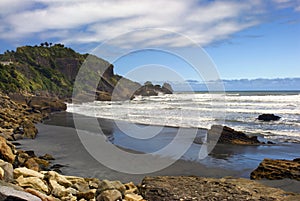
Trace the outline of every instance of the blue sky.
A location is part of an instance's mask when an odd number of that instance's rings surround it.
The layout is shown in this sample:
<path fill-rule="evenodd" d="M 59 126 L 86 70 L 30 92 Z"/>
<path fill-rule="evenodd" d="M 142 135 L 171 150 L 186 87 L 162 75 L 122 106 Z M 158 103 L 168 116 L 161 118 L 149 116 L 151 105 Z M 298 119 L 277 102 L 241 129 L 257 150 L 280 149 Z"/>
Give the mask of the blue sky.
<path fill-rule="evenodd" d="M 197 57 L 197 51 L 201 51 L 190 46 L 196 44 L 204 48 L 217 68 L 221 79 L 240 79 L 300 77 L 300 0 L 248 0 L 206 1 L 188 0 L 184 1 L 170 0 L 103 0 L 99 1 L 93 0 L 68 0 L 64 1 L 56 0 L 0 0 L 0 53 L 24 45 L 34 45 L 46 41 L 54 43 L 62 43 L 82 53 L 90 52 L 99 45 L 106 43 L 105 48 L 97 55 L 115 63 L 115 71 L 120 74 L 125 75 L 141 69 L 141 65 L 147 68 L 154 69 L 158 67 L 171 69 L 185 79 L 199 79 L 199 75 L 195 73 L 189 63 L 183 60 L 179 61 L 171 54 L 165 54 L 164 50 L 171 50 L 175 49 L 191 53 Z M 115 62 L 109 59 L 108 51 L 119 52 L 120 56 L 130 50 L 148 48 L 163 50 L 154 52 L 145 51 L 129 54 L 120 58 Z M 163 79 L 146 71 L 139 74 L 141 80 L 154 79 Z M 168 80 L 169 73 L 162 70 L 160 75 L 165 75 Z M 157 29 L 166 31 L 152 31 Z"/>

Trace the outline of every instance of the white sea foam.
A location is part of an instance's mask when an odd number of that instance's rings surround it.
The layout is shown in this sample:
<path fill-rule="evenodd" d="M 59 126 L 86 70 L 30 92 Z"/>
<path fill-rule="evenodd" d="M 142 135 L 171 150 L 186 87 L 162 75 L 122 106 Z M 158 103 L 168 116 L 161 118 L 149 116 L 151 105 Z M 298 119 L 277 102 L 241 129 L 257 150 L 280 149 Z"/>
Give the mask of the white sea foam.
<path fill-rule="evenodd" d="M 226 103 L 221 98 L 220 100 L 212 94 L 206 93 L 198 93 L 194 94 L 180 93 L 169 95 L 165 95 L 150 97 L 138 97 L 131 101 L 117 101 L 113 102 L 107 101 L 96 101 L 92 103 L 85 103 L 78 105 L 68 104 L 68 111 L 89 116 L 128 121 L 135 123 L 182 127 L 188 127 L 209 128 L 213 124 L 219 123 L 218 119 L 213 115 L 222 112 L 225 107 L 226 115 L 226 120 L 225 124 L 229 126 L 249 133 L 262 134 L 271 138 L 280 138 L 296 140 L 300 140 L 300 94 L 279 93 L 273 94 L 257 94 L 248 92 L 242 93 L 230 93 L 225 96 Z M 256 120 L 257 116 L 264 113 L 272 113 L 282 117 L 280 121 L 272 122 L 263 122 Z"/>

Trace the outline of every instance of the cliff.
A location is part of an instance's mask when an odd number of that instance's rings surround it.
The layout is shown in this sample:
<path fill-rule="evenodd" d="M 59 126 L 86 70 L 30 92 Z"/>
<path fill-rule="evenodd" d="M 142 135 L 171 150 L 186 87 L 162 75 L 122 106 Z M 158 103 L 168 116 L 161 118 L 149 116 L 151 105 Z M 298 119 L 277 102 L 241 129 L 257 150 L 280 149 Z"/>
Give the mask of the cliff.
<path fill-rule="evenodd" d="M 91 69 L 87 73 L 87 78 L 93 78 L 101 76 L 101 79 L 96 90 L 93 90 L 93 86 L 83 86 L 82 89 L 89 93 L 95 93 L 97 90 L 97 100 L 109 100 L 116 84 L 121 79 L 123 80 L 123 84 L 122 88 L 124 92 L 121 96 L 123 97 L 130 98 L 129 94 L 125 94 L 127 85 L 130 87 L 133 86 L 137 89 L 140 85 L 127 79 L 122 79 L 122 77 L 114 74 L 113 65 L 102 59 L 92 55 L 86 54 L 81 54 L 76 52 L 70 48 L 65 47 L 61 44 L 56 44 L 52 46 L 27 46 L 19 47 L 14 51 L 7 51 L 3 54 L 0 54 L 0 91 L 7 94 L 27 94 L 39 96 L 47 96 L 56 97 L 64 99 L 72 96 L 73 85 L 77 74 L 80 68 L 84 63 L 85 59 L 89 56 L 89 60 L 98 69 L 95 71 Z"/>

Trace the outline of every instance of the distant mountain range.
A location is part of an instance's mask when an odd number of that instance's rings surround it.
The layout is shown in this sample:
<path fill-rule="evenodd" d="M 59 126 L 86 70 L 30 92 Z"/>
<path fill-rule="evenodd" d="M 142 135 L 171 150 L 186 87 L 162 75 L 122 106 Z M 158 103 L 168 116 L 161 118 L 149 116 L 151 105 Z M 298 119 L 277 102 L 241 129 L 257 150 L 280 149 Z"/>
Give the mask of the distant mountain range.
<path fill-rule="evenodd" d="M 226 91 L 300 91 L 300 78 L 285 78 L 281 79 L 277 78 L 279 79 L 250 79 L 228 80 L 222 80 L 223 83 Z M 174 82 L 168 81 L 172 86 L 175 92 L 176 91 L 207 91 L 207 88 L 204 82 L 199 81 L 195 80 L 188 80 L 184 83 L 180 82 Z"/>

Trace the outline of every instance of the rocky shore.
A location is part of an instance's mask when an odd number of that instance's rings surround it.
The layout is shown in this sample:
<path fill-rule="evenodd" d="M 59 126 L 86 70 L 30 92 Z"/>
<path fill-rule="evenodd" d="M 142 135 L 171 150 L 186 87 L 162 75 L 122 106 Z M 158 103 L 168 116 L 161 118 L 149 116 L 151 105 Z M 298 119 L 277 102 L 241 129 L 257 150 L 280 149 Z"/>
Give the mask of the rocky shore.
<path fill-rule="evenodd" d="M 131 182 L 127 183 L 123 183 L 116 181 L 101 180 L 97 178 L 87 178 L 75 176 L 66 176 L 61 174 L 59 169 L 60 165 L 54 164 L 54 157 L 48 154 L 42 156 L 38 156 L 32 151 L 25 151 L 16 149 L 17 140 L 21 138 L 35 138 L 38 132 L 34 124 L 46 118 L 50 112 L 64 110 L 65 106 L 60 100 L 43 97 L 33 97 L 24 99 L 14 98 L 17 102 L 13 101 L 6 95 L 0 94 L 0 164 L 0 200 L 37 200 L 50 201 L 54 200 L 109 201 L 125 200 L 130 201 L 155 200 L 300 200 L 299 194 L 289 193 L 279 189 L 267 187 L 257 182 L 246 179 L 224 178 L 219 179 L 200 177 L 179 176 L 175 177 L 169 176 L 145 177 L 140 185 L 136 185 Z M 292 161 L 263 161 L 258 168 L 260 171 L 255 170 L 251 175 L 252 179 L 279 179 L 275 175 L 281 174 L 280 178 L 288 178 L 299 180 L 299 159 Z M 263 144 L 254 137 L 248 137 L 239 132 L 223 126 L 214 126 L 209 132 L 212 137 L 217 132 L 222 134 L 218 143 L 240 144 L 247 145 L 258 145 Z M 270 170 L 271 177 L 267 176 L 266 171 Z M 275 168 L 275 163 L 280 168 Z"/>

